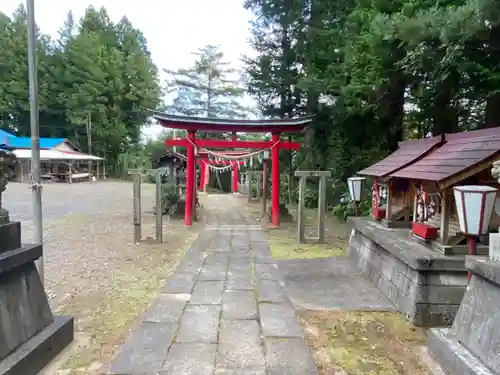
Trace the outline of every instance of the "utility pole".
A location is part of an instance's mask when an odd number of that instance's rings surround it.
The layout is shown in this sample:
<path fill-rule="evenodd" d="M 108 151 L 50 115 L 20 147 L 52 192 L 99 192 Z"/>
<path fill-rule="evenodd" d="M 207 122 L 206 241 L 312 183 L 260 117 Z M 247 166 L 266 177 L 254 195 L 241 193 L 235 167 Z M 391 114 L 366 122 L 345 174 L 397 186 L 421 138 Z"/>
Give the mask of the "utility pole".
<path fill-rule="evenodd" d="M 88 148 L 88 153 L 90 156 L 92 152 L 92 148 L 91 129 L 92 125 L 91 120 L 91 112 L 89 111 L 87 115 L 86 130 L 87 134 Z M 88 162 L 88 166 L 89 180 L 91 180 L 92 176 L 92 162 L 90 159 Z"/>
<path fill-rule="evenodd" d="M 32 180 L 31 182 L 32 194 L 33 218 L 34 232 L 33 240 L 36 244 L 43 245 L 42 201 L 42 194 L 40 156 L 39 120 L 38 103 L 37 61 L 36 56 L 36 29 L 34 11 L 34 0 L 27 0 L 28 34 L 28 57 L 29 79 L 30 120 L 32 152 L 31 170 Z M 44 283 L 44 273 L 43 252 L 42 256 L 36 260 L 36 265 L 42 284 Z"/>

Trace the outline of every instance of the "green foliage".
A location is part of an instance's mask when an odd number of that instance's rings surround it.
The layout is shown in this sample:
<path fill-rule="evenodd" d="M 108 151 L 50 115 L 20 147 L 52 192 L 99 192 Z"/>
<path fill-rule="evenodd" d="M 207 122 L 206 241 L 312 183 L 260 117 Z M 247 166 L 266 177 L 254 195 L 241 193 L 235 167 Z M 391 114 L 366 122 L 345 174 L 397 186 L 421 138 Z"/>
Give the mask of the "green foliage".
<path fill-rule="evenodd" d="M 282 151 L 281 163 L 287 173 L 299 169 L 326 169 L 332 172 L 332 194 L 327 195 L 330 204 L 337 204 L 346 179 L 365 167 L 374 163 L 396 149 L 400 141 L 451 132 L 498 126 L 500 113 L 500 2 L 493 0 L 461 0 L 457 1 L 407 0 L 390 1 L 386 0 L 301 0 L 290 2 L 274 0 L 245 0 L 245 7 L 253 12 L 257 19 L 252 24 L 252 43 L 257 55 L 245 58 L 248 90 L 255 98 L 263 115 L 279 118 L 308 114 L 315 115 L 314 123 L 305 136 L 294 137 L 306 143 L 307 151 L 287 157 Z M 293 191 L 282 184 L 282 197 L 293 199 Z"/>
<path fill-rule="evenodd" d="M 176 206 L 179 201 L 180 197 L 177 187 L 173 184 L 162 184 L 162 205 L 164 214 L 170 213 L 174 210 Z"/>
<path fill-rule="evenodd" d="M 354 208 L 354 202 L 349 201 L 348 193 L 344 198 L 342 202 L 332 207 L 332 214 L 339 219 L 343 220 L 347 220 L 347 216 L 354 216 L 355 213 Z M 366 216 L 370 215 L 371 209 L 371 200 L 364 199 L 359 203 L 358 210 L 358 216 Z"/>
<path fill-rule="evenodd" d="M 145 108 L 156 108 L 160 103 L 162 93 L 159 85 L 157 68 L 152 61 L 144 36 L 124 17 L 116 24 L 111 21 L 105 8 L 96 9 L 90 5 L 86 10 L 82 18 L 76 23 L 70 11 L 56 41 L 42 33 L 38 32 L 38 67 L 40 135 L 44 137 L 56 137 L 69 138 L 84 151 L 88 151 L 86 125 L 91 122 L 92 153 L 105 157 L 109 165 L 116 169 L 128 153 L 135 153 L 140 139 L 140 128 L 147 123 L 148 114 Z M 21 4 L 11 18 L 0 12 L 0 128 L 12 131 L 26 137 L 30 132 L 28 89 L 27 40 L 27 18 L 25 9 Z"/>
<path fill-rule="evenodd" d="M 166 107 L 167 111 L 177 114 L 192 116 L 238 118 L 245 118 L 251 111 L 240 103 L 245 92 L 240 81 L 229 77 L 237 75 L 237 71 L 229 67 L 229 63 L 224 60 L 224 54 L 220 51 L 219 46 L 207 45 L 194 53 L 197 57 L 192 67 L 175 71 L 164 69 L 170 78 L 167 82 L 167 93 L 175 95 L 172 103 Z"/>

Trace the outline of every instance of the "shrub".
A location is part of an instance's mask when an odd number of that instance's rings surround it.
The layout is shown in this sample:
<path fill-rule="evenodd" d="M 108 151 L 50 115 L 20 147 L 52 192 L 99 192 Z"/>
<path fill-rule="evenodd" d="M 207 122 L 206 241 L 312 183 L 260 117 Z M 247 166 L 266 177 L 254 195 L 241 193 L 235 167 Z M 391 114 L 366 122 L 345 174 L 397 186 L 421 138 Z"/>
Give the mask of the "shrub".
<path fill-rule="evenodd" d="M 348 193 L 341 198 L 341 202 L 337 205 L 333 207 L 333 215 L 342 220 L 347 220 L 347 216 L 354 216 L 354 202 L 351 201 Z M 369 216 L 371 209 L 371 200 L 364 199 L 359 203 L 358 210 L 358 216 Z"/>
<path fill-rule="evenodd" d="M 180 198 L 180 196 L 176 185 L 172 184 L 162 184 L 162 201 L 163 213 L 170 213 L 176 206 Z"/>

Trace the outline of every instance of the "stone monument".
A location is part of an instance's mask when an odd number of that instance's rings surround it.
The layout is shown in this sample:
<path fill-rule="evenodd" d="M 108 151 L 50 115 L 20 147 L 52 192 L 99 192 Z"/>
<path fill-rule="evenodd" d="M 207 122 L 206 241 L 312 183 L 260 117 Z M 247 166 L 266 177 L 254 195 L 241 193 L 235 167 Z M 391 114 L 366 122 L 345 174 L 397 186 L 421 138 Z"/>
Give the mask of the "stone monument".
<path fill-rule="evenodd" d="M 326 179 L 331 176 L 331 171 L 296 171 L 294 176 L 300 177 L 299 186 L 299 197 L 297 219 L 297 242 L 300 243 L 314 242 L 319 243 L 324 243 L 325 222 L 324 224 L 325 217 L 326 199 Z M 313 177 L 319 178 L 318 201 L 317 238 L 306 238 L 305 233 L 305 201 L 306 183 L 307 179 Z"/>
<path fill-rule="evenodd" d="M 69 317 L 53 317 L 46 295 L 34 262 L 42 255 L 42 245 L 31 245 L 21 244 L 21 227 L 20 222 L 10 222 L 8 211 L 3 207 L 1 197 L 7 186 L 6 170 L 15 160 L 14 155 L 4 150 L 0 150 L 0 375 L 36 375 L 44 367 L 63 349 L 73 340 L 73 319 Z"/>
<path fill-rule="evenodd" d="M 475 256 L 467 256 L 466 261 L 466 268 L 473 274 L 451 328 L 430 329 L 429 334 L 429 352 L 439 363 L 446 373 L 460 375 L 500 375 L 500 234 L 490 234 L 489 257 Z M 492 171 L 492 176 L 500 182 L 500 162 L 495 162 Z M 500 204 L 496 204 L 495 210 L 500 209 Z"/>

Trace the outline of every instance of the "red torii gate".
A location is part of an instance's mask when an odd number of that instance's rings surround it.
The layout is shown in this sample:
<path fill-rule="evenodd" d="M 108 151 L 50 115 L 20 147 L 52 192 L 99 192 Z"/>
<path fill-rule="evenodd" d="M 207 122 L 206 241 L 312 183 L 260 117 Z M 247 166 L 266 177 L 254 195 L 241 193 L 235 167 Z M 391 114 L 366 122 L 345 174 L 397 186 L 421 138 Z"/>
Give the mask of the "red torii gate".
<path fill-rule="evenodd" d="M 194 202 L 196 163 L 195 148 L 208 148 L 255 149 L 271 149 L 272 169 L 271 181 L 272 185 L 272 223 L 275 227 L 280 225 L 279 210 L 280 177 L 279 164 L 279 149 L 299 150 L 302 144 L 296 142 L 280 141 L 281 133 L 293 133 L 303 131 L 307 125 L 314 119 L 310 116 L 291 119 L 267 120 L 244 120 L 211 118 L 171 115 L 159 112 L 153 111 L 153 116 L 158 123 L 167 128 L 184 129 L 188 134 L 186 139 L 165 140 L 166 146 L 187 147 L 186 203 Z M 202 140 L 195 137 L 196 131 L 233 133 L 232 141 L 220 140 Z M 242 141 L 237 139 L 237 132 L 254 133 L 272 133 L 272 141 Z M 192 222 L 193 204 L 185 204 L 185 225 L 190 226 Z"/>
<path fill-rule="evenodd" d="M 233 166 L 232 185 L 232 191 L 237 193 L 239 184 L 238 181 L 238 169 L 239 165 L 243 165 L 245 163 L 243 161 L 231 160 L 222 160 L 216 161 L 208 158 L 209 154 L 207 151 L 200 151 L 198 154 L 197 161 L 200 165 L 200 191 L 204 191 L 205 186 L 209 183 L 208 173 L 210 169 L 208 168 L 207 164 L 214 165 L 222 165 Z M 225 155 L 236 156 L 243 156 L 247 153 L 239 151 L 223 151 L 225 152 L 218 152 Z"/>

